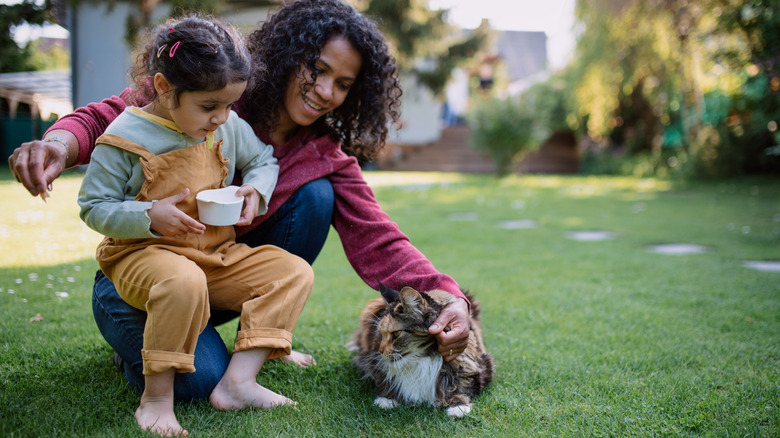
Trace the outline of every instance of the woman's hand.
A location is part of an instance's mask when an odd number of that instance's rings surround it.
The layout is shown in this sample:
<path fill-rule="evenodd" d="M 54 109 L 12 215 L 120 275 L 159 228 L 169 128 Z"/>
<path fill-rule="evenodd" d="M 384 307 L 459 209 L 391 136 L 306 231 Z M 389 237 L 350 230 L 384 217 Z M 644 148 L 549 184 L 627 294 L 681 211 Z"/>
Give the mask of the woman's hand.
<path fill-rule="evenodd" d="M 190 233 L 201 234 L 205 232 L 206 226 L 195 220 L 176 207 L 176 204 L 185 199 L 190 193 L 190 189 L 186 189 L 179 194 L 171 196 L 155 202 L 148 211 L 148 215 L 151 220 L 151 229 L 164 236 L 177 236 Z"/>
<path fill-rule="evenodd" d="M 8 159 L 9 166 L 15 178 L 22 183 L 32 196 L 45 195 L 51 190 L 52 182 L 61 175 L 66 166 L 67 151 L 61 143 L 55 142 L 45 142 L 41 140 L 35 140 L 21 144 Z"/>
<path fill-rule="evenodd" d="M 260 197 L 259 193 L 250 185 L 245 185 L 236 190 L 236 196 L 244 196 L 244 204 L 240 218 L 236 225 L 250 225 L 256 216 L 259 209 Z"/>
<path fill-rule="evenodd" d="M 451 361 L 467 348 L 470 329 L 470 317 L 468 304 L 465 299 L 458 299 L 448 304 L 443 308 L 438 317 L 429 328 L 429 333 L 436 335 L 438 345 L 438 349 L 446 362 Z"/>

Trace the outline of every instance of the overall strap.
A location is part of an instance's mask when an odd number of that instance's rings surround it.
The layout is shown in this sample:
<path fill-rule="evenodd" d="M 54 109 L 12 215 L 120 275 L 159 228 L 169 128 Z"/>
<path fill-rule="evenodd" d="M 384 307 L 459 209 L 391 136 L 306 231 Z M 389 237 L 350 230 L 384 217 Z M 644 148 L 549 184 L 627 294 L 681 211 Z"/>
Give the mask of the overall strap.
<path fill-rule="evenodd" d="M 112 146 L 140 156 L 148 161 L 155 156 L 154 154 L 145 148 L 133 142 L 115 134 L 103 134 L 96 140 L 96 144 L 104 144 Z"/>

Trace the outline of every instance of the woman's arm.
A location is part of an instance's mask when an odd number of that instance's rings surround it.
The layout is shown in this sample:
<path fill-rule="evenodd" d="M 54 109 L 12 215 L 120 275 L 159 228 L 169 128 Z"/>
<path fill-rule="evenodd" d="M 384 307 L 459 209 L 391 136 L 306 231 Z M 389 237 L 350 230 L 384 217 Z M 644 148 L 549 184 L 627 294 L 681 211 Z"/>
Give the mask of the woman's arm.
<path fill-rule="evenodd" d="M 68 167 L 88 163 L 96 140 L 110 123 L 120 114 L 132 99 L 132 90 L 128 88 L 118 96 L 113 96 L 98 103 L 92 103 L 60 118 L 45 134 L 42 141 L 36 140 L 22 144 L 9 158 L 9 166 L 15 176 L 34 197 L 51 189 L 52 182 Z"/>
<path fill-rule="evenodd" d="M 347 257 L 359 276 L 370 286 L 377 289 L 380 282 L 392 288 L 399 289 L 405 285 L 423 291 L 438 289 L 446 291 L 465 299 L 457 283 L 449 276 L 438 272 L 433 265 L 418 249 L 413 246 L 408 238 L 381 208 L 372 191 L 363 178 L 359 167 L 356 162 L 329 177 L 333 186 L 335 195 L 334 226 L 338 232 Z"/>
<path fill-rule="evenodd" d="M 363 177 L 357 162 L 353 160 L 353 164 L 330 176 L 335 195 L 334 226 L 338 232 L 348 259 L 359 276 L 369 285 L 377 289 L 380 282 L 394 289 L 409 286 L 421 291 L 444 290 L 459 298 L 447 304 L 428 331 L 436 336 L 438 348 L 445 361 L 450 361 L 464 351 L 468 344 L 470 313 L 470 304 L 453 278 L 437 271 L 429 260 L 413 246 L 408 238 L 381 208 Z"/>
<path fill-rule="evenodd" d="M 84 164 L 88 163 L 97 138 L 102 135 L 106 128 L 130 103 L 133 97 L 133 89 L 127 88 L 118 96 L 113 96 L 97 103 L 91 103 L 84 107 L 78 108 L 73 112 L 60 118 L 47 132 L 44 136 L 45 139 L 52 130 L 62 130 L 69 131 L 76 140 L 77 145 L 69 145 L 72 150 L 76 150 L 77 154 L 73 164 Z"/>

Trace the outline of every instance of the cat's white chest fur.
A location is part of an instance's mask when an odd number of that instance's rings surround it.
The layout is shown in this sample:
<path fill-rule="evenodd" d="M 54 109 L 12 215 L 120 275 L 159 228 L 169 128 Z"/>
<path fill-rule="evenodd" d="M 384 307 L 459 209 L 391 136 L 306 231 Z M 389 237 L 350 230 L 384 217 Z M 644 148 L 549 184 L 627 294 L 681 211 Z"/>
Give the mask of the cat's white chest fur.
<path fill-rule="evenodd" d="M 432 405 L 436 405 L 436 385 L 437 379 L 443 360 L 439 354 L 432 357 L 412 358 L 405 358 L 402 360 L 388 363 L 387 372 L 387 377 L 393 388 L 398 392 L 400 400 L 406 403 L 415 404 L 423 403 Z"/>

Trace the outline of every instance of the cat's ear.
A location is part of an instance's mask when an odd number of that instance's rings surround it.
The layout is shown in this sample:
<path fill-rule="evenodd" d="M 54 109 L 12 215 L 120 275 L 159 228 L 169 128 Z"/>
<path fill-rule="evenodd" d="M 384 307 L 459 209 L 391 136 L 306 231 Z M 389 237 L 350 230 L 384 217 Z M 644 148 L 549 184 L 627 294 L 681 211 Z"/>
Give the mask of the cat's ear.
<path fill-rule="evenodd" d="M 402 302 L 409 308 L 419 309 L 420 308 L 425 308 L 426 302 L 420 293 L 411 287 L 406 286 L 401 289 L 399 294 Z"/>
<path fill-rule="evenodd" d="M 382 296 L 387 303 L 391 303 L 395 301 L 399 298 L 399 292 L 385 285 L 380 282 L 379 285 L 379 290 Z"/>

